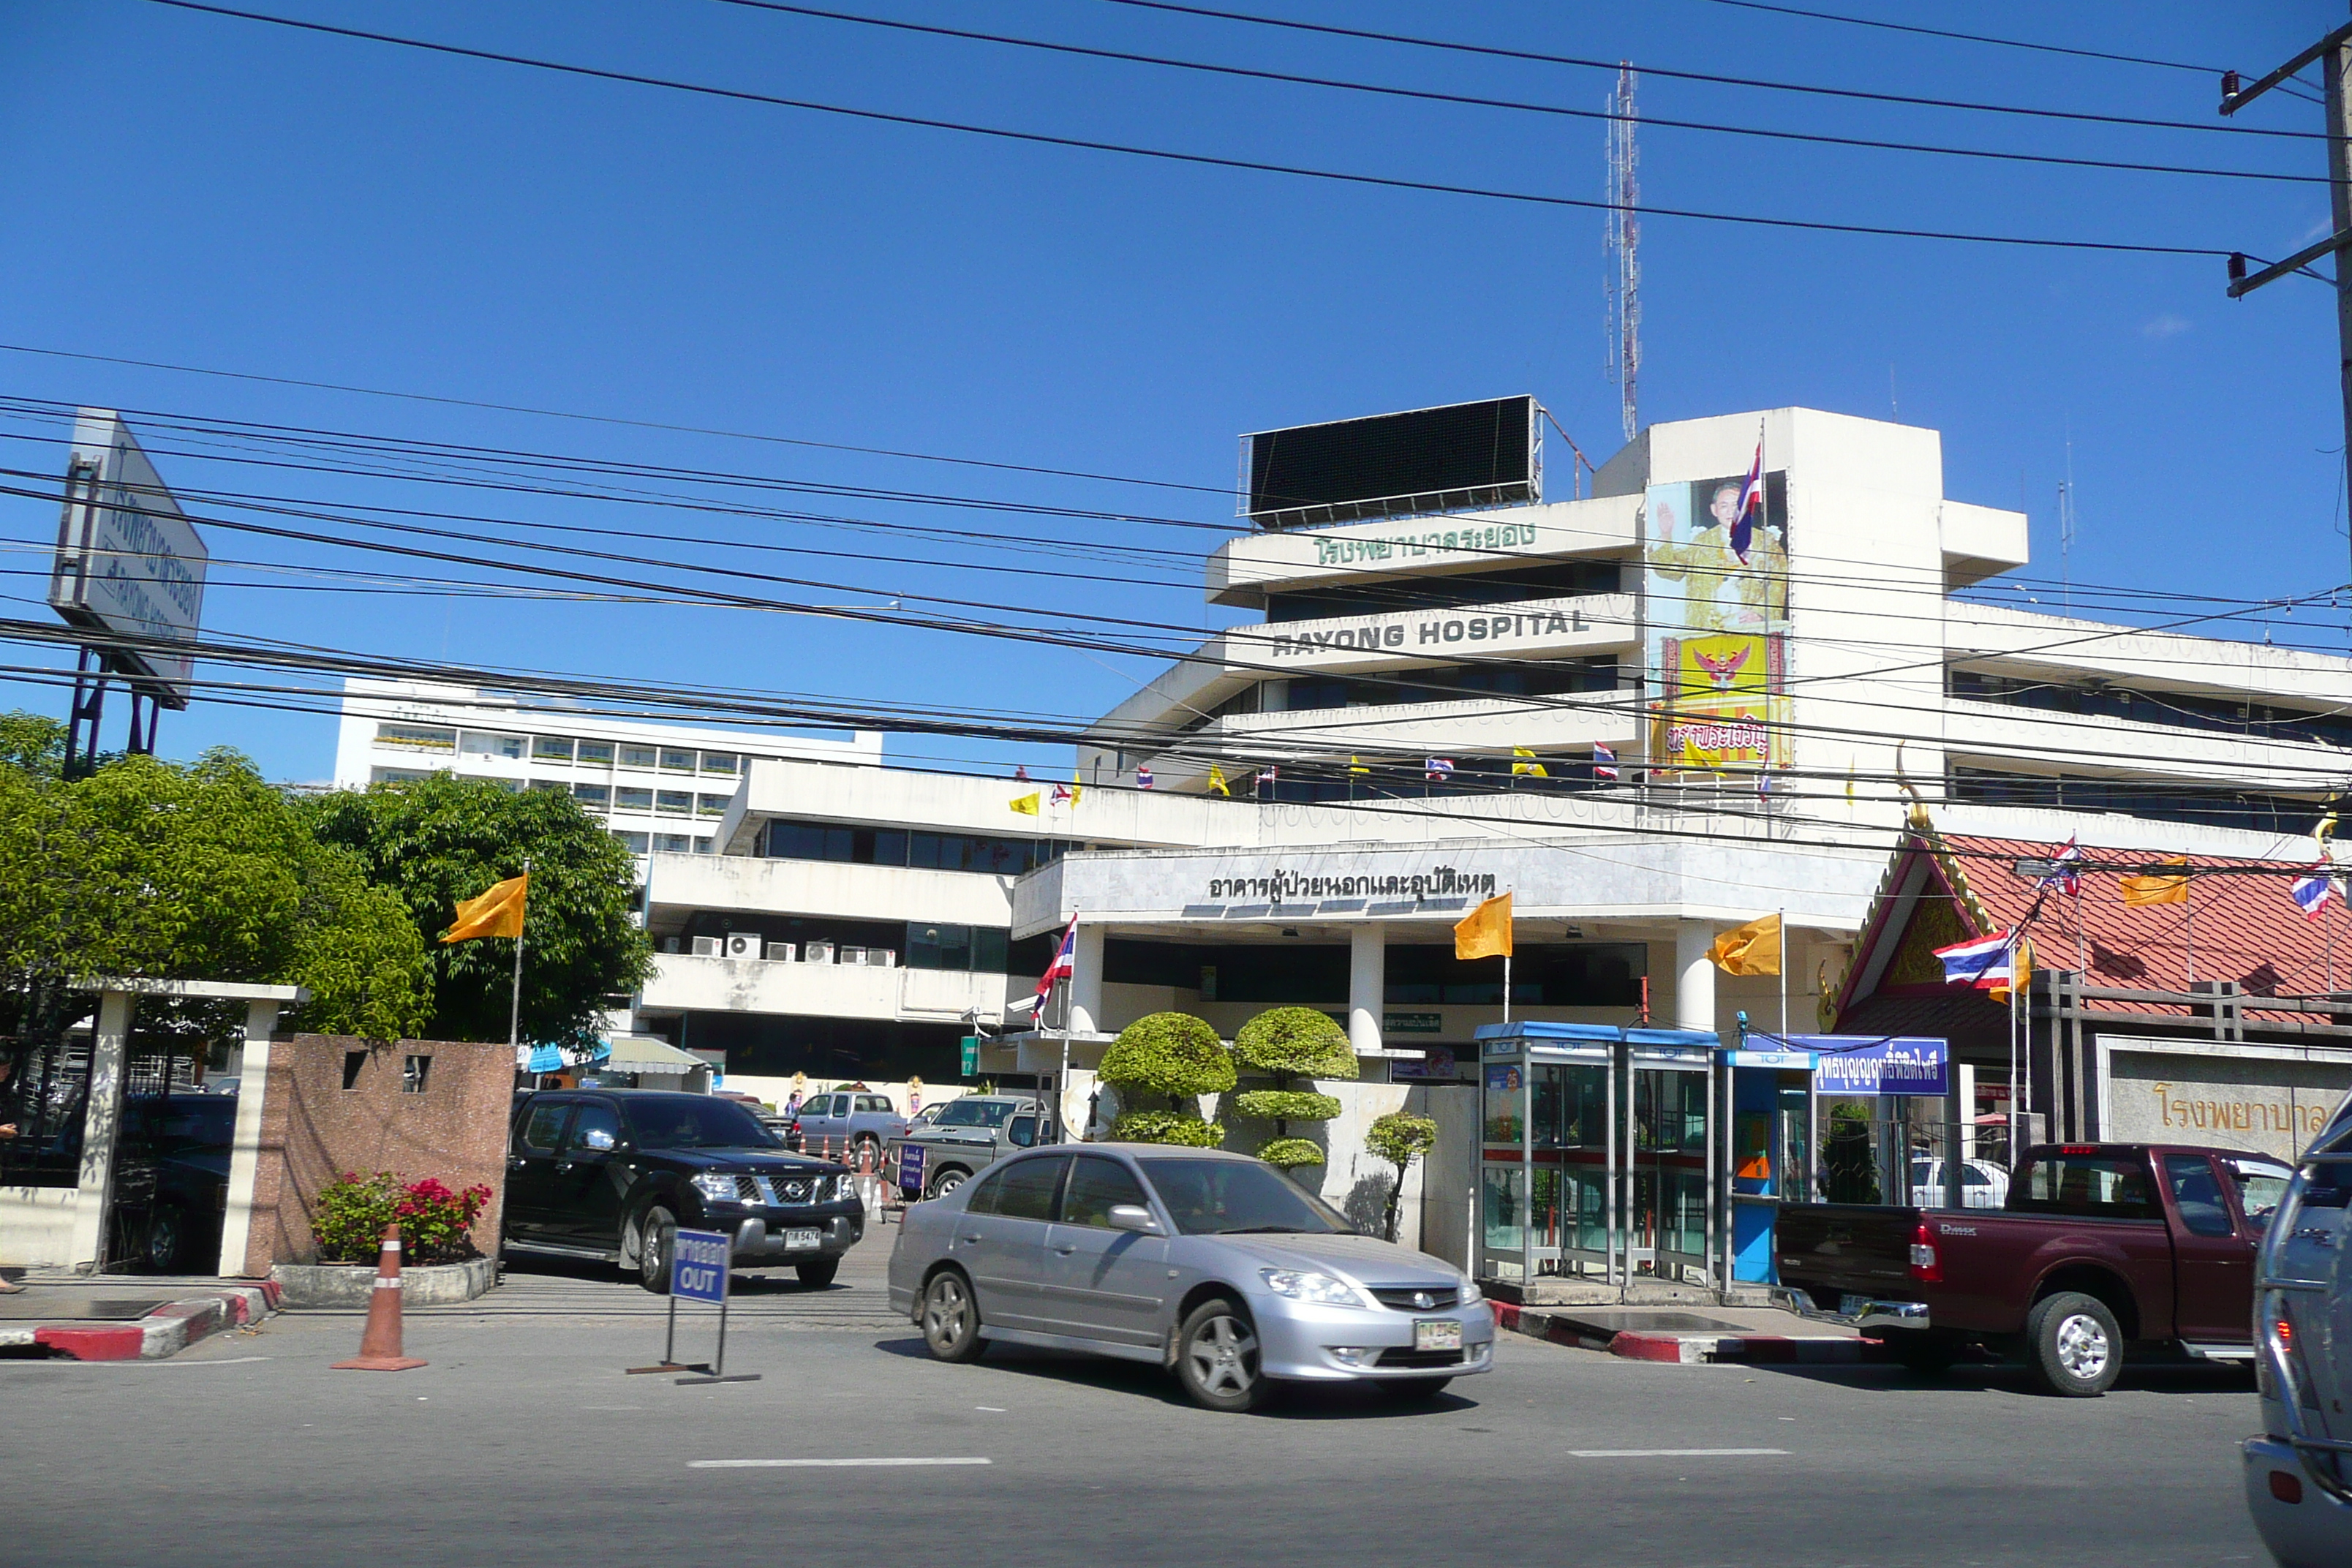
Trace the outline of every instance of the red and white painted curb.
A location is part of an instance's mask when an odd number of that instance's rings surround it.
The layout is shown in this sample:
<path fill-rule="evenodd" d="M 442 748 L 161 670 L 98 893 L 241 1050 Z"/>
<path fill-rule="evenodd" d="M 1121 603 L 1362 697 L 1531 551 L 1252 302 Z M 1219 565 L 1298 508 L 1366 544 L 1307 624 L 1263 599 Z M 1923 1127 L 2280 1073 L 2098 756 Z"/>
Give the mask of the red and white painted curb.
<path fill-rule="evenodd" d="M 250 1285 L 211 1289 L 159 1306 L 137 1321 L 121 1323 L 0 1324 L 0 1350 L 36 1346 L 53 1355 L 80 1361 L 110 1361 L 165 1358 L 212 1334 L 259 1321 L 278 1310 L 279 1290 L 274 1280 Z"/>
<path fill-rule="evenodd" d="M 1672 1334 L 1624 1331 L 1603 1336 L 1590 1332 L 1564 1318 L 1498 1302 L 1493 1304 L 1500 1328 L 1556 1343 L 1607 1352 L 1614 1355 L 1645 1362 L 1686 1364 L 1728 1362 L 1753 1363 L 1854 1364 L 1881 1363 L 1889 1359 L 1881 1342 L 1864 1338 L 1746 1335 Z"/>

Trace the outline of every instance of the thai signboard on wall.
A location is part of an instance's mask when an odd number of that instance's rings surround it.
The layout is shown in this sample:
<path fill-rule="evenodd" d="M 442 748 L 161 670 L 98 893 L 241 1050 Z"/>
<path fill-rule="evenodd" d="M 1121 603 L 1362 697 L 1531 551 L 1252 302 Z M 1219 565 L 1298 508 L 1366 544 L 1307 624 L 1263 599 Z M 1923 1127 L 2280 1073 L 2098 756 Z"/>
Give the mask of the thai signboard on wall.
<path fill-rule="evenodd" d="M 2221 1146 L 2265 1152 L 2292 1161 L 2324 1126 L 2352 1084 L 2352 1063 L 2306 1059 L 2301 1050 L 2272 1052 L 2243 1046 L 2225 1056 L 2209 1047 L 2187 1052 L 2172 1042 L 2119 1040 L 2110 1037 L 2101 1041 L 2105 1065 L 2102 1134 L 2107 1141 Z"/>

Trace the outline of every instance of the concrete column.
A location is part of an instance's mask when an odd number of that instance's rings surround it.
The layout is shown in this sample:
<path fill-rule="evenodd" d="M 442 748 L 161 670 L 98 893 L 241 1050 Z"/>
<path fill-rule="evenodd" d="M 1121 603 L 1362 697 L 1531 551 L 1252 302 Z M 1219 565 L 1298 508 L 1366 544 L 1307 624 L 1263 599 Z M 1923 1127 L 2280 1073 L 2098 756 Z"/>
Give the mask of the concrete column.
<path fill-rule="evenodd" d="M 1105 929 L 1101 924 L 1078 924 L 1073 955 L 1073 973 L 1069 984 L 1069 1030 L 1078 1033 L 1098 1032 L 1105 1016 L 1103 998 L 1103 964 Z"/>
<path fill-rule="evenodd" d="M 1358 1057 L 1377 1056 L 1382 1049 L 1382 1012 L 1385 986 L 1385 927 L 1370 921 L 1350 927 L 1350 957 L 1348 1031 L 1353 1051 Z"/>
<path fill-rule="evenodd" d="M 1707 953 L 1717 935 L 1710 921 L 1685 919 L 1676 927 L 1675 1026 L 1680 1029 L 1711 1031 L 1717 1029 L 1716 970 Z"/>
<path fill-rule="evenodd" d="M 136 1002 L 132 992 L 110 990 L 100 994 L 85 1105 L 83 1134 L 72 1242 L 68 1265 L 79 1271 L 96 1271 L 105 1263 L 106 1228 L 113 1183 L 113 1168 L 127 1071 L 127 1038 Z"/>
<path fill-rule="evenodd" d="M 252 1275 L 248 1255 L 256 1186 L 260 1162 L 262 1130 L 272 1038 L 281 1004 L 275 1001 L 250 1001 L 242 1041 L 239 1093 L 235 1121 L 217 1274 L 226 1279 Z M 264 1259 L 256 1277 L 266 1275 L 269 1260 Z"/>

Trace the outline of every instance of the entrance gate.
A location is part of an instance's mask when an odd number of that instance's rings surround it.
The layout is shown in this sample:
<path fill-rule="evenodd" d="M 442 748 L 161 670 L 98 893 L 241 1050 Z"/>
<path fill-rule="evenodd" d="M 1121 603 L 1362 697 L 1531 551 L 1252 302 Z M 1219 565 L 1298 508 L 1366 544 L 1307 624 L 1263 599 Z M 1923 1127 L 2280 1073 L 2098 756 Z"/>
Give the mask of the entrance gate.
<path fill-rule="evenodd" d="M 1714 1281 L 1717 1242 L 1716 1037 L 1711 1033 L 1534 1022 L 1483 1029 L 1479 1265 L 1488 1278 L 1527 1280 L 1553 1275 L 1620 1283 L 1644 1277 L 1698 1284 Z"/>

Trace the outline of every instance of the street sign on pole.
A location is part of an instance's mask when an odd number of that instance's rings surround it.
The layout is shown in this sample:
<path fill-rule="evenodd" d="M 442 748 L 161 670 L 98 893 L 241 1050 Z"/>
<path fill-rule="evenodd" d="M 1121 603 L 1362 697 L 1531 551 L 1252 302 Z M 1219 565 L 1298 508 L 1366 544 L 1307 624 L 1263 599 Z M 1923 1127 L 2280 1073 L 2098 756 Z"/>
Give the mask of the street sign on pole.
<path fill-rule="evenodd" d="M 979 1069 L 979 1036 L 968 1035 L 961 1038 L 961 1075 L 965 1079 L 975 1076 Z"/>
<path fill-rule="evenodd" d="M 910 1200 L 920 1199 L 926 1178 L 926 1146 L 910 1142 L 900 1144 L 898 1184 L 902 1192 L 910 1195 Z"/>
<path fill-rule="evenodd" d="M 669 1281 L 668 1321 L 664 1359 L 656 1365 L 626 1369 L 633 1374 L 681 1370 L 698 1374 L 675 1380 L 681 1385 L 760 1380 L 761 1374 L 724 1374 L 723 1368 L 730 1277 L 731 1240 L 725 1234 L 679 1229 L 673 1233 Z M 719 1309 L 717 1351 L 712 1363 L 677 1363 L 674 1359 L 677 1304 L 681 1299 L 716 1304 Z"/>

